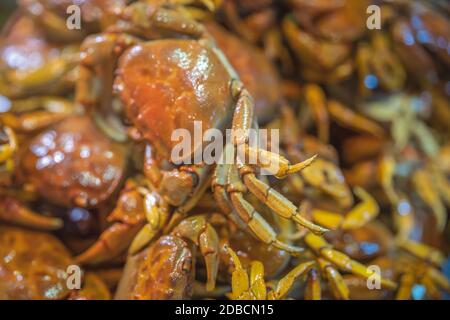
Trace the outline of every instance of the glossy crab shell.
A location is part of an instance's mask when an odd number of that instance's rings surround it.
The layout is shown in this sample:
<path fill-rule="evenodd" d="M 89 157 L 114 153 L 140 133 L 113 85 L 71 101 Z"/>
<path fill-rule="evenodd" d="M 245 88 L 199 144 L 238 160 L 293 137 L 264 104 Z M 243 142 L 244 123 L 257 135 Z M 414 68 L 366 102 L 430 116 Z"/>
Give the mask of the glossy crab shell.
<path fill-rule="evenodd" d="M 86 207 L 96 206 L 107 199 L 117 188 L 122 179 L 126 158 L 124 147 L 113 142 L 101 133 L 90 118 L 83 116 L 75 116 L 67 119 L 42 133 L 30 141 L 20 157 L 20 164 L 18 172 L 20 179 L 31 183 L 39 194 L 44 198 L 56 204 L 68 207 L 75 205 Z"/>
<path fill-rule="evenodd" d="M 201 121 L 203 133 L 209 128 L 225 129 L 230 120 L 233 111 L 230 87 L 231 78 L 222 62 L 211 48 L 195 40 L 159 40 L 134 45 L 121 56 L 115 85 L 125 105 L 127 116 L 143 137 L 155 147 L 159 157 L 167 159 L 172 149 L 178 142 L 171 139 L 174 129 L 187 129 L 194 138 L 194 121 Z M 200 147 L 201 141 L 193 146 L 193 151 Z"/>

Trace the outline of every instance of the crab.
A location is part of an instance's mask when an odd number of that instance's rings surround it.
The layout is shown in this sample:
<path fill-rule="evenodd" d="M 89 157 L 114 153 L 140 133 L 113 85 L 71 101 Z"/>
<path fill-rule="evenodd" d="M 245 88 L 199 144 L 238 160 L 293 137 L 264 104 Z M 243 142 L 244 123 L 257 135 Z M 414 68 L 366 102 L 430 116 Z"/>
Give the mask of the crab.
<path fill-rule="evenodd" d="M 15 158 L 15 167 L 13 172 L 14 184 L 9 185 L 7 189 L 1 189 L 0 205 L 3 209 L 0 214 L 1 220 L 30 227 L 47 230 L 53 230 L 61 228 L 62 222 L 60 218 L 42 216 L 25 206 L 23 202 L 31 202 L 37 198 L 45 199 L 53 204 L 67 208 L 75 207 L 90 208 L 108 208 L 107 200 L 111 199 L 120 188 L 127 160 L 125 152 L 126 147 L 111 141 L 98 129 L 90 118 L 82 115 L 71 117 L 53 125 L 28 141 L 20 150 Z"/>
<path fill-rule="evenodd" d="M 68 267 L 74 263 L 70 254 L 61 242 L 54 236 L 46 233 L 27 230 L 12 227 L 0 226 L 0 271 L 1 276 L 0 287 L 0 299 L 105 299 L 110 299 L 110 293 L 107 287 L 98 277 L 91 273 L 84 273 L 81 290 L 75 290 L 69 289 L 66 283 Z"/>
<path fill-rule="evenodd" d="M 195 276 L 195 259 L 197 246 L 204 259 L 207 272 L 206 290 L 210 291 L 214 289 L 219 265 L 219 239 L 215 230 L 203 216 L 192 216 L 180 222 L 168 235 L 162 236 L 150 245 L 146 250 L 129 257 L 125 270 L 116 294 L 116 298 L 123 299 L 184 299 L 193 295 L 193 280 Z"/>
<path fill-rule="evenodd" d="M 396 299 L 400 300 L 411 299 L 412 290 L 415 285 L 420 285 L 424 286 L 426 290 L 426 294 L 428 298 L 441 299 L 442 290 L 446 292 L 450 292 L 450 282 L 447 277 L 438 270 L 443 264 L 445 257 L 442 252 L 436 249 L 419 242 L 404 239 L 398 241 L 399 248 L 406 251 L 408 255 L 404 260 L 399 263 L 400 282 L 398 290 L 396 294 Z"/>
<path fill-rule="evenodd" d="M 256 177 L 255 169 L 268 168 L 263 162 L 277 165 L 279 169 L 269 172 L 280 179 L 311 164 L 312 158 L 294 165 L 278 154 L 248 146 L 248 130 L 254 126 L 253 101 L 224 55 L 214 44 L 203 26 L 170 6 L 153 6 L 148 3 L 136 3 L 127 7 L 123 16 L 124 21 L 109 32 L 86 40 L 84 44 L 83 74 L 79 81 L 77 97 L 82 104 L 98 108 L 96 112 L 104 115 L 109 113 L 111 99 L 104 99 L 100 102 L 101 92 L 110 90 L 111 78 L 113 70 L 106 68 L 115 65 L 114 60 L 119 59 L 114 83 L 125 113 L 132 126 L 133 137 L 147 144 L 144 173 L 160 197 L 160 203 L 155 203 L 152 212 L 158 212 L 158 207 L 166 203 L 174 207 L 176 212 L 185 215 L 187 207 L 192 208 L 207 187 L 211 186 L 221 207 L 228 214 L 235 212 L 261 241 L 292 252 L 302 251 L 278 240 L 274 231 L 243 197 L 248 190 L 278 214 L 320 234 L 327 230 L 306 220 L 299 214 L 297 207 Z M 183 155 L 180 165 L 171 164 L 170 154 L 176 144 L 170 137 L 175 129 L 182 128 L 193 134 L 194 120 L 202 122 L 203 129 L 214 128 L 223 131 L 227 128 L 233 128 L 232 143 L 224 148 L 224 158 L 238 148 L 243 148 L 245 155 L 257 155 L 257 165 L 251 166 L 243 164 L 219 164 L 215 166 L 215 173 L 211 172 L 212 166 L 205 164 L 186 164 L 194 153 Z M 138 236 L 141 241 L 141 248 L 155 236 L 153 228 L 145 227 Z M 97 81 L 102 82 L 102 89 L 97 91 L 87 90 L 90 84 Z M 162 32 L 175 38 L 153 41 Z M 196 142 L 194 150 L 202 150 L 202 142 Z M 191 39 L 176 39 L 177 35 L 189 36 Z M 151 63 L 155 68 L 147 68 Z"/>
<path fill-rule="evenodd" d="M 32 139 L 19 157 L 18 179 L 32 185 L 34 190 L 41 196 L 56 204 L 67 207 L 73 206 L 88 207 L 96 207 L 109 198 L 118 188 L 124 175 L 124 170 L 126 163 L 125 147 L 110 140 L 96 127 L 94 122 L 88 117 L 81 115 L 69 117 L 44 131 Z"/>
<path fill-rule="evenodd" d="M 68 92 L 73 86 L 76 73 L 75 69 L 78 59 L 77 44 L 65 44 L 55 43 L 46 39 L 42 29 L 37 26 L 35 21 L 20 13 L 16 13 L 10 19 L 2 31 L 2 40 L 0 43 L 0 94 L 11 99 L 25 98 L 37 94 L 45 94 L 49 95 Z"/>

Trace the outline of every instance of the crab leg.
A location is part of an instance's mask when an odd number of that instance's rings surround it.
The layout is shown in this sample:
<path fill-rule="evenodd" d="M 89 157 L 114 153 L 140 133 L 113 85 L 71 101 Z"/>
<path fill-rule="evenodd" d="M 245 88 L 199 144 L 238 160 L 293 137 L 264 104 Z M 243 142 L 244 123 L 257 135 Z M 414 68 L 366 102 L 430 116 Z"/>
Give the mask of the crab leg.
<path fill-rule="evenodd" d="M 398 300 L 409 300 L 411 297 L 411 292 L 413 288 L 415 280 L 415 279 L 414 275 L 408 272 L 408 273 L 403 274 L 400 279 L 400 283 L 399 286 L 395 299 Z"/>
<path fill-rule="evenodd" d="M 428 267 L 426 271 L 425 276 L 438 286 L 447 292 L 450 293 L 450 282 L 447 277 L 438 270 L 434 268 L 430 267 Z"/>
<path fill-rule="evenodd" d="M 446 224 L 447 216 L 445 207 L 440 197 L 439 198 L 439 193 L 436 189 L 435 185 L 430 177 L 426 171 L 422 169 L 418 169 L 413 175 L 413 182 L 416 190 L 422 200 L 432 209 L 436 222 L 437 226 L 440 231 L 444 231 Z"/>
<path fill-rule="evenodd" d="M 251 289 L 250 289 L 252 293 L 257 300 L 265 300 L 267 295 L 267 290 L 264 278 L 264 265 L 259 261 L 252 261 L 250 267 L 250 285 Z"/>
<path fill-rule="evenodd" d="M 385 135 L 384 129 L 375 122 L 368 119 L 354 112 L 350 109 L 344 106 L 340 103 L 334 100 L 330 100 L 327 105 L 328 107 L 328 111 L 333 119 L 338 123 L 343 126 L 361 132 L 365 132 L 379 138 L 383 138 Z"/>
<path fill-rule="evenodd" d="M 251 299 L 251 296 L 249 292 L 250 286 L 249 277 L 247 273 L 243 268 L 241 263 L 236 253 L 230 248 L 228 247 L 226 248 L 232 259 L 235 268 L 232 274 L 232 280 L 231 278 L 232 286 L 232 292 L 229 297 L 234 300 L 241 299 Z"/>
<path fill-rule="evenodd" d="M 231 204 L 226 190 L 227 186 L 228 173 L 231 165 L 221 164 L 217 164 L 213 174 L 212 183 L 212 187 L 214 198 L 220 210 L 232 221 L 239 227 L 244 230 L 246 226 L 236 213 Z"/>
<path fill-rule="evenodd" d="M 52 217 L 43 216 L 23 206 L 20 202 L 15 199 L 11 197 L 0 197 L 0 220 L 7 222 L 13 223 L 24 226 L 45 230 L 56 230 L 62 227 L 63 223 L 61 219 Z"/>
<path fill-rule="evenodd" d="M 76 262 L 83 265 L 96 265 L 107 261 L 125 251 L 135 237 L 138 231 L 142 228 L 142 224 L 134 225 L 129 225 L 121 223 L 115 223 L 103 232 L 95 243 L 91 247 L 75 258 Z"/>
<path fill-rule="evenodd" d="M 0 147 L 0 163 L 4 162 L 8 160 L 12 157 L 18 146 L 17 138 L 14 132 L 10 127 L 6 126 L 2 128 L 8 139 L 8 143 L 6 144 L 2 144 Z"/>
<path fill-rule="evenodd" d="M 281 241 L 276 238 L 276 233 L 273 229 L 258 212 L 254 209 L 252 205 L 244 199 L 243 195 L 247 189 L 240 179 L 237 167 L 231 165 L 229 176 L 228 186 L 227 190 L 230 195 L 231 201 L 240 218 L 242 219 L 259 239 L 265 243 L 272 244 L 277 248 L 291 252 L 300 252 L 304 250 L 298 247 L 292 246 Z"/>
<path fill-rule="evenodd" d="M 321 300 L 321 287 L 320 280 L 321 280 L 317 269 L 313 267 L 309 270 L 307 278 L 307 283 L 305 291 L 305 299 L 308 300 Z"/>
<path fill-rule="evenodd" d="M 5 125 L 10 127 L 17 132 L 23 132 L 27 133 L 42 129 L 63 119 L 75 111 L 75 106 L 68 100 L 56 97 L 48 96 L 44 97 L 36 97 L 23 100 L 16 100 L 12 102 L 11 112 L 2 114 L 0 116 L 0 121 Z M 14 115 L 15 111 L 20 115 Z M 42 108 L 44 110 L 34 110 Z"/>
<path fill-rule="evenodd" d="M 246 147 L 246 155 L 252 157 L 257 160 L 257 165 L 261 168 L 265 169 L 278 178 L 283 178 L 290 174 L 301 171 L 309 166 L 313 163 L 317 156 L 316 155 L 302 162 L 294 164 L 291 164 L 289 160 L 278 154 L 262 149 L 258 149 L 251 147 Z M 270 169 L 273 167 L 277 169 L 274 170 Z"/>
<path fill-rule="evenodd" d="M 218 269 L 218 262 L 219 241 L 218 236 L 214 228 L 208 223 L 204 217 L 200 216 L 195 216 L 184 220 L 173 230 L 173 234 L 181 238 L 188 239 L 200 248 L 201 253 L 204 258 L 207 271 L 207 282 L 206 287 L 207 291 L 213 290 L 215 286 Z"/>
<path fill-rule="evenodd" d="M 341 226 L 343 230 L 347 230 L 359 228 L 363 226 L 375 218 L 379 213 L 379 207 L 377 203 L 373 197 L 363 189 L 359 187 L 354 187 L 354 193 L 363 201 L 352 208 L 345 217 Z"/>
<path fill-rule="evenodd" d="M 154 222 L 157 218 L 148 217 L 154 214 L 154 199 L 150 193 L 145 189 L 137 186 L 133 179 L 127 180 L 127 182 L 114 209 L 108 217 L 108 221 L 113 222 L 100 236 L 98 240 L 88 249 L 76 258 L 78 263 L 95 265 L 107 261 L 123 252 L 133 243 L 139 242 L 141 239 L 136 240 L 136 236 L 141 228 L 145 227 L 145 219 Z"/>
<path fill-rule="evenodd" d="M 329 139 L 329 132 L 330 122 L 328 112 L 326 106 L 326 99 L 325 94 L 322 89 L 318 85 L 312 84 L 307 84 L 304 89 L 304 94 L 307 106 L 311 109 L 317 128 L 319 140 L 324 143 L 328 143 Z"/>
<path fill-rule="evenodd" d="M 242 166 L 240 171 L 245 185 L 249 190 L 253 194 L 263 203 L 266 205 L 280 216 L 287 219 L 291 219 L 300 225 L 317 234 L 322 234 L 328 231 L 328 230 L 313 223 L 301 216 L 299 209 L 280 193 L 265 183 L 257 179 L 252 169 L 246 166 Z"/>
<path fill-rule="evenodd" d="M 333 294 L 336 299 L 345 300 L 349 300 L 349 296 L 350 292 L 349 289 L 341 275 L 335 267 L 331 263 L 324 259 L 318 258 L 319 265 L 322 272 L 328 281 L 331 290 Z"/>
<path fill-rule="evenodd" d="M 398 239 L 397 245 L 411 254 L 425 261 L 429 262 L 438 267 L 442 266 L 445 260 L 445 256 L 440 251 L 421 243 L 410 240 L 404 239 Z"/>
<path fill-rule="evenodd" d="M 78 60 L 78 54 L 74 53 L 70 53 L 51 60 L 44 64 L 43 66 L 31 71 L 16 70 L 8 72 L 2 80 L 0 77 L 0 86 L 2 90 L 2 93 L 12 98 L 18 98 L 25 97 L 32 94 L 36 94 L 46 88 L 50 88 L 61 82 L 68 73 L 77 66 Z M 12 86 L 9 84 L 15 84 Z"/>
<path fill-rule="evenodd" d="M 393 185 L 393 180 L 396 167 L 395 159 L 390 155 L 384 154 L 381 158 L 379 162 L 378 169 L 378 178 L 383 189 L 388 198 L 392 205 L 396 205 L 399 201 L 399 197 L 396 192 Z"/>
<path fill-rule="evenodd" d="M 315 235 L 309 232 L 304 239 L 306 243 L 314 252 L 337 266 L 343 270 L 365 278 L 369 278 L 373 274 L 368 271 L 367 267 L 353 260 L 346 255 L 338 251 L 333 249 L 331 245 L 326 242 L 322 237 Z M 387 279 L 381 278 L 381 284 L 385 287 L 389 289 L 394 289 L 398 286 L 395 283 Z"/>
<path fill-rule="evenodd" d="M 354 187 L 354 193 L 363 201 L 355 206 L 344 216 L 338 213 L 315 209 L 313 211 L 313 220 L 318 223 L 333 229 L 341 228 L 343 230 L 350 230 L 360 228 L 375 218 L 379 213 L 379 206 L 370 194 L 360 187 Z"/>
<path fill-rule="evenodd" d="M 141 249 L 156 237 L 162 230 L 169 220 L 169 211 L 167 205 L 163 200 L 161 205 L 156 197 L 147 190 L 142 188 L 140 191 L 144 197 L 144 207 L 147 224 L 144 225 L 134 238 L 129 248 L 129 253 L 134 254 L 141 250 Z"/>
<path fill-rule="evenodd" d="M 279 281 L 274 291 L 269 292 L 268 299 L 273 300 L 277 300 L 281 299 L 286 296 L 293 284 L 295 280 L 305 274 L 314 266 L 315 262 L 314 261 L 311 261 L 300 264 L 293 269 L 285 276 Z"/>

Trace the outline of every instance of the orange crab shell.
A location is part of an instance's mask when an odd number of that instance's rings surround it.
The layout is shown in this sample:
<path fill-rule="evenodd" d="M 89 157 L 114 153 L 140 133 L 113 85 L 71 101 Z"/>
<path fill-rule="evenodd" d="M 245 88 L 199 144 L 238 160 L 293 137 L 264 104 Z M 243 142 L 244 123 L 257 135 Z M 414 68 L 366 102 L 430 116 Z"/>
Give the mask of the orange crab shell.
<path fill-rule="evenodd" d="M 90 118 L 83 116 L 74 116 L 45 131 L 33 139 L 20 155 L 18 175 L 20 180 L 30 182 L 41 196 L 56 204 L 68 207 L 75 205 L 86 207 L 93 207 L 108 199 L 117 189 L 123 177 L 126 158 L 124 147 L 113 142 L 101 133 Z"/>
<path fill-rule="evenodd" d="M 194 121 L 201 121 L 203 132 L 213 127 L 223 131 L 230 122 L 233 111 L 230 85 L 232 80 L 226 68 L 210 47 L 194 40 L 174 40 L 170 39 L 141 43 L 130 48 L 121 56 L 115 85 L 125 106 L 127 116 L 140 133 L 144 139 L 150 142 L 157 152 L 159 159 L 168 159 L 171 151 L 178 141 L 171 141 L 172 133 L 177 129 L 187 129 L 193 139 L 194 135 Z M 192 152 L 204 144 L 200 141 L 195 141 Z M 190 158 L 191 154 L 186 154 L 182 159 Z"/>
<path fill-rule="evenodd" d="M 170 235 L 162 237 L 152 244 L 149 248 L 134 256 L 129 257 L 116 293 L 115 299 L 160 300 L 172 300 L 185 299 L 192 296 L 194 275 L 194 258 L 195 254 L 184 240 L 174 236 Z"/>
<path fill-rule="evenodd" d="M 0 226 L 0 300 L 5 299 L 60 299 L 65 297 L 69 294 L 69 290 L 66 285 L 65 274 L 67 267 L 73 263 L 70 254 L 60 241 L 52 235 L 40 232 L 37 232 L 11 227 Z"/>

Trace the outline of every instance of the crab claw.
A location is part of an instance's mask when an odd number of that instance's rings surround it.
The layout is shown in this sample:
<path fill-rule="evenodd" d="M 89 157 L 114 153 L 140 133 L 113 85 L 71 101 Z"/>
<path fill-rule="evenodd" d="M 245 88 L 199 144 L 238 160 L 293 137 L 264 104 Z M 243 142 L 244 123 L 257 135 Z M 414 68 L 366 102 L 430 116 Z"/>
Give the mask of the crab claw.
<path fill-rule="evenodd" d="M 206 288 L 209 292 L 214 289 L 218 270 L 218 263 L 219 241 L 218 236 L 215 230 L 206 220 L 203 216 L 194 216 L 180 222 L 173 231 L 174 235 L 191 241 L 200 248 L 200 252 L 204 258 L 207 272 L 207 281 Z"/>
<path fill-rule="evenodd" d="M 115 208 L 108 217 L 108 221 L 113 222 L 100 236 L 98 240 L 89 248 L 77 257 L 76 261 L 81 264 L 98 264 L 106 261 L 118 255 L 126 250 L 145 223 L 146 204 L 134 181 L 131 179 L 127 181 L 125 188 L 122 191 Z"/>
<path fill-rule="evenodd" d="M 141 227 L 143 225 L 130 225 L 119 223 L 115 223 L 102 233 L 100 237 L 92 246 L 75 258 L 76 262 L 83 265 L 94 265 L 99 264 L 119 255 L 121 253 L 125 251 Z"/>

